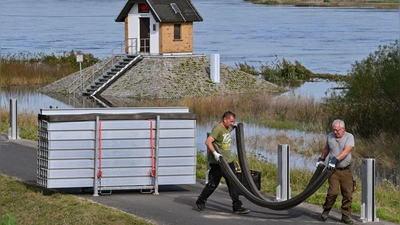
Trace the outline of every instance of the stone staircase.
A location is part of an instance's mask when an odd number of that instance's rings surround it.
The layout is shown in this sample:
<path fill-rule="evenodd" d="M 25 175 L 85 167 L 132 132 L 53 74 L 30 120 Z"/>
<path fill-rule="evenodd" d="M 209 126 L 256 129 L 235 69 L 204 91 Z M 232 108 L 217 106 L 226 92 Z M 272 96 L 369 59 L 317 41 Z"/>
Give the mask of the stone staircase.
<path fill-rule="evenodd" d="M 121 76 L 127 71 L 131 68 L 137 63 L 143 59 L 142 55 L 126 55 L 122 57 L 112 66 L 112 67 L 107 70 L 101 75 L 98 77 L 89 85 L 82 91 L 82 95 L 85 96 L 97 96 L 107 88 Z"/>

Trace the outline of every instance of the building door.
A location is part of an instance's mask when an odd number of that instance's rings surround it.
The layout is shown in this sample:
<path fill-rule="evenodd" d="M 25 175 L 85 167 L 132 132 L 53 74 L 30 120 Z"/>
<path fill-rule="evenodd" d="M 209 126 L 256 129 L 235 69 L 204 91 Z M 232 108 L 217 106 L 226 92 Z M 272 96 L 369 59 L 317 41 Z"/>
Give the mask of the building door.
<path fill-rule="evenodd" d="M 150 19 L 148 18 L 140 18 L 140 52 L 143 53 L 150 53 Z"/>

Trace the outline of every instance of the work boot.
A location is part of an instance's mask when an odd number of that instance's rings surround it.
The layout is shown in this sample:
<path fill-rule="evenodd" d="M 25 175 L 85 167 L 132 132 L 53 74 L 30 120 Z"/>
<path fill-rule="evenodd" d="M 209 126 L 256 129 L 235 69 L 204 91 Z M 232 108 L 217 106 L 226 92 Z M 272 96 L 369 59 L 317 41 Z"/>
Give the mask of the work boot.
<path fill-rule="evenodd" d="M 347 224 L 353 224 L 353 222 L 350 218 L 350 217 L 347 216 L 342 214 L 341 222 Z"/>
<path fill-rule="evenodd" d="M 329 215 L 330 209 L 324 209 L 321 215 L 321 219 L 322 221 L 326 221 L 327 220 Z"/>
<path fill-rule="evenodd" d="M 203 212 L 209 211 L 208 210 L 205 206 L 205 204 L 197 202 L 196 203 L 196 204 L 198 211 Z"/>
<path fill-rule="evenodd" d="M 240 207 L 239 208 L 233 209 L 233 213 L 236 214 L 246 214 L 250 212 L 250 210 L 246 208 Z"/>

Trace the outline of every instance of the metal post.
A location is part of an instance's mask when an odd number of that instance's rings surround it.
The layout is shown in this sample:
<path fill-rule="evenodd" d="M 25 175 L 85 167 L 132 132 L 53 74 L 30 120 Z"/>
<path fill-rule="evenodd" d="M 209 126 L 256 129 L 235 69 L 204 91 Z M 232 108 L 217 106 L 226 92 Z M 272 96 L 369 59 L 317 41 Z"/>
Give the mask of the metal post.
<path fill-rule="evenodd" d="M 154 194 L 157 195 L 159 194 L 158 189 L 158 176 L 159 154 L 159 148 L 160 130 L 160 117 L 161 116 L 157 115 L 156 122 L 156 131 L 155 148 L 155 183 Z"/>
<path fill-rule="evenodd" d="M 83 54 L 84 53 L 78 52 L 76 55 L 76 59 L 78 63 L 79 61 L 80 69 L 80 88 L 82 94 L 83 91 L 83 83 L 82 70 Z"/>
<path fill-rule="evenodd" d="M 290 187 L 290 170 L 289 166 L 290 146 L 286 144 L 281 144 L 279 145 L 278 146 L 278 184 L 276 197 L 276 201 L 284 201 L 290 199 L 291 192 Z"/>
<path fill-rule="evenodd" d="M 205 180 L 205 183 L 206 185 L 209 181 L 209 174 L 211 167 L 210 168 L 209 158 L 211 155 L 211 153 L 209 149 L 208 148 L 207 146 L 206 152 L 207 150 L 206 154 L 207 160 L 206 164 L 207 162 L 207 168 Z M 207 137 L 206 135 L 207 139 L 211 133 L 207 132 Z"/>
<path fill-rule="evenodd" d="M 94 170 L 93 189 L 93 196 L 99 196 L 98 193 L 98 176 L 97 176 L 99 168 L 98 167 L 99 149 L 99 116 L 96 116 L 95 131 L 95 140 L 94 159 Z"/>
<path fill-rule="evenodd" d="M 79 62 L 80 68 L 80 85 L 81 89 L 80 87 L 82 93 L 83 90 L 83 84 L 82 69 L 82 64 L 83 63 Z"/>
<path fill-rule="evenodd" d="M 19 133 L 17 125 L 17 100 L 15 99 L 10 99 L 10 127 L 8 131 L 8 138 L 11 139 L 19 139 Z"/>
<path fill-rule="evenodd" d="M 365 222 L 377 222 L 380 220 L 376 217 L 375 194 L 375 159 L 371 158 L 366 159 L 362 159 L 362 197 L 361 214 L 359 220 L 364 223 Z"/>

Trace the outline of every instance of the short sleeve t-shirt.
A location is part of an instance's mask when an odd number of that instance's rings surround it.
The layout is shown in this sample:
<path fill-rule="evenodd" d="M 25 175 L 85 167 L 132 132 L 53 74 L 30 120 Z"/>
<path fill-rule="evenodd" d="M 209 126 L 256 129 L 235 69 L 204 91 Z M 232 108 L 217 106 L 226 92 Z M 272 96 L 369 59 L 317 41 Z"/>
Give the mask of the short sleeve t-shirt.
<path fill-rule="evenodd" d="M 327 135 L 326 143 L 330 150 L 329 156 L 329 160 L 334 157 L 338 156 L 344 149 L 345 146 L 350 146 L 354 147 L 354 137 L 351 133 L 345 132 L 345 133 L 341 139 L 337 140 L 335 135 L 333 132 Z M 341 160 L 337 166 L 339 168 L 343 168 L 351 164 L 352 157 L 351 152 L 342 160 Z"/>
<path fill-rule="evenodd" d="M 219 149 L 225 160 L 229 163 L 233 162 L 234 157 L 233 156 L 231 150 L 231 138 L 230 131 L 228 130 L 219 123 L 218 124 L 214 126 L 210 135 L 211 136 L 215 139 L 214 143 L 216 144 Z M 218 163 L 212 155 L 209 159 L 210 163 L 218 164 L 216 163 Z"/>

